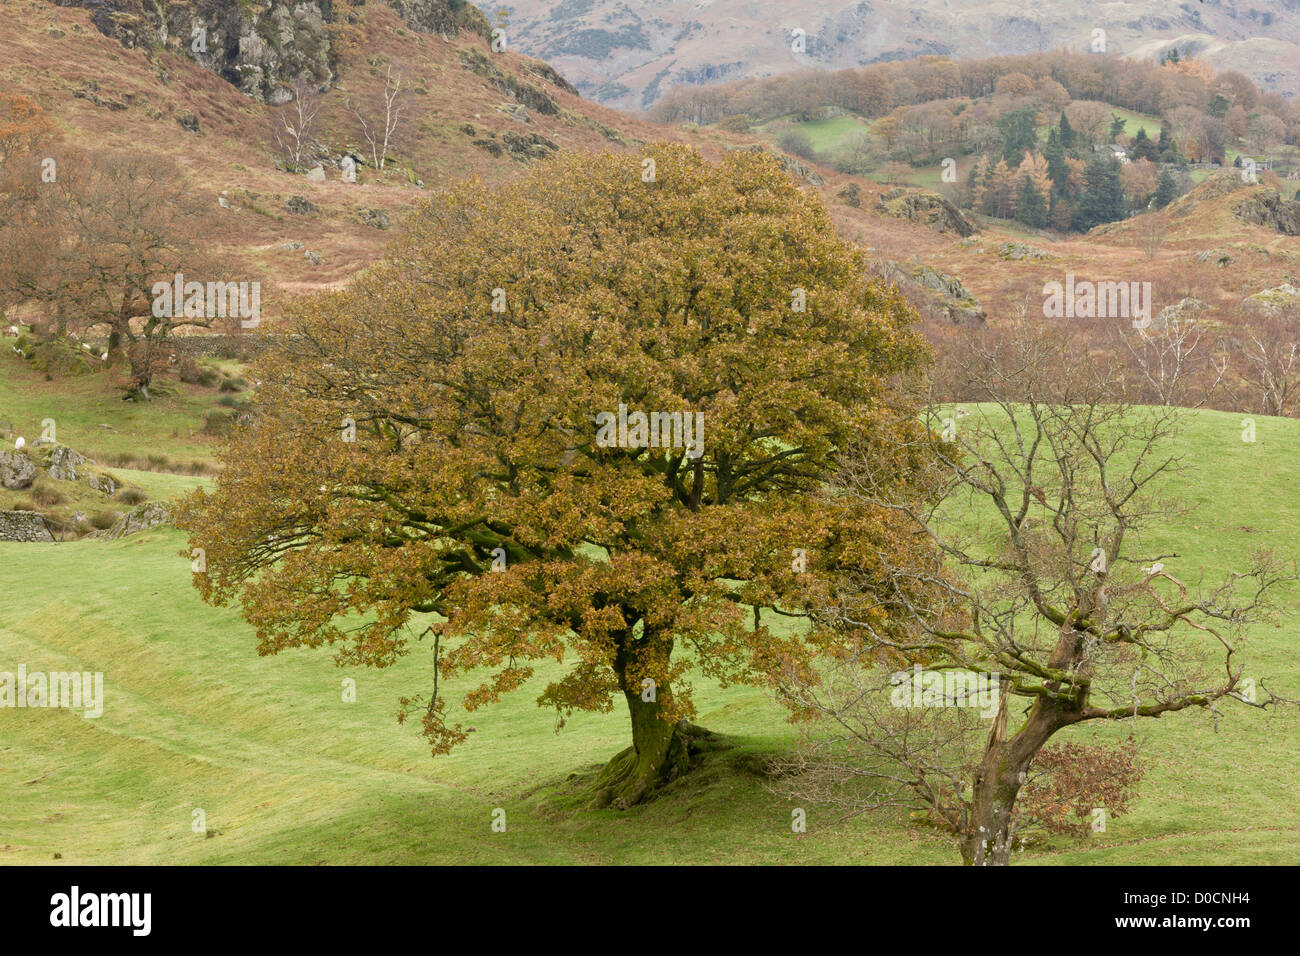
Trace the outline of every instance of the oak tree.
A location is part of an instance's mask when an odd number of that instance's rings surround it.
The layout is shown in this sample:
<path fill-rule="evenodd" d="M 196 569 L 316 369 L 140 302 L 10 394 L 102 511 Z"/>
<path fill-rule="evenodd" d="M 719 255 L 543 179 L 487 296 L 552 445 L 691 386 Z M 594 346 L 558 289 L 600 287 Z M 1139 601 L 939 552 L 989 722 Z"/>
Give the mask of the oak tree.
<path fill-rule="evenodd" d="M 529 682 L 538 661 L 561 662 L 537 700 L 563 717 L 577 710 L 610 712 L 621 698 L 631 716 L 631 746 L 612 760 L 597 780 L 595 803 L 628 807 L 687 769 L 706 732 L 695 727 L 690 675 L 758 685 L 816 655 L 805 631 L 773 623 L 807 614 L 811 594 L 846 548 L 891 551 L 913 546 L 889 526 L 831 510 L 811 495 L 833 470 L 836 453 L 856 437 L 920 426 L 899 395 L 896 378 L 924 365 L 928 354 L 904 300 L 869 277 L 856 251 L 836 236 L 821 200 L 800 190 L 771 157 L 738 150 L 715 165 L 684 146 L 658 146 L 641 155 L 562 156 L 511 185 L 458 187 L 421 209 L 385 259 L 344 289 L 299 301 L 270 340 L 250 425 L 236 431 L 215 491 L 195 494 L 179 519 L 207 564 L 194 581 L 208 602 L 239 599 L 266 652 L 333 644 L 340 662 L 384 667 L 421 646 L 427 658 L 427 688 L 403 703 L 419 709 L 434 754 L 446 752 L 469 733 L 446 709 L 446 682 L 472 671 L 479 682 L 463 698 L 471 711 Z M 676 441 L 672 422 L 696 429 Z"/>

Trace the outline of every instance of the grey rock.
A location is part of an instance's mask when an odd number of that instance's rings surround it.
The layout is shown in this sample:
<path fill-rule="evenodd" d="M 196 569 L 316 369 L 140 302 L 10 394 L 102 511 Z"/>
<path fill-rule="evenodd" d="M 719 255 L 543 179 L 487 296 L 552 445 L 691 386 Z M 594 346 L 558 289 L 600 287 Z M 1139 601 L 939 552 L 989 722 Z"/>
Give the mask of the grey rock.
<path fill-rule="evenodd" d="M 32 485 L 37 475 L 37 468 L 24 452 L 15 450 L 0 451 L 0 485 L 7 489 L 14 490 L 26 489 Z"/>
<path fill-rule="evenodd" d="M 60 445 L 53 445 L 43 451 L 40 461 L 42 468 L 48 473 L 51 478 L 62 481 L 77 481 L 79 477 L 78 470 L 87 464 L 87 458 L 68 446 Z"/>
<path fill-rule="evenodd" d="M 876 205 L 879 210 L 893 217 L 923 224 L 940 233 L 951 233 L 963 237 L 973 236 L 978 230 L 949 200 L 935 193 L 913 191 L 897 188 L 884 193 Z"/>
<path fill-rule="evenodd" d="M 92 533 L 86 537 L 117 539 L 133 534 L 142 532 L 171 522 L 171 511 L 165 504 L 154 502 L 145 502 L 122 514 L 111 527 L 105 530 Z"/>
<path fill-rule="evenodd" d="M 1043 250 L 1018 242 L 1005 242 L 998 247 L 998 254 L 1003 259 L 1016 261 L 1028 259 L 1033 260 L 1043 260 L 1053 258 L 1050 254 Z"/>
<path fill-rule="evenodd" d="M 299 195 L 295 195 L 286 200 L 284 204 L 284 208 L 291 213 L 298 215 L 310 215 L 319 211 L 318 207 L 304 197 Z"/>
<path fill-rule="evenodd" d="M 1288 283 L 1284 283 L 1278 286 L 1259 292 L 1247 297 L 1246 301 L 1251 304 L 1259 306 L 1271 311 L 1279 311 L 1300 306 L 1300 289 Z"/>
<path fill-rule="evenodd" d="M 1168 327 L 1171 322 L 1184 322 L 1194 320 L 1209 307 L 1206 302 L 1193 297 L 1187 297 L 1163 309 L 1153 318 L 1152 327 L 1156 329 L 1163 329 Z"/>
<path fill-rule="evenodd" d="M 390 226 L 390 222 L 388 217 L 382 210 L 376 209 L 365 209 L 359 214 L 360 221 L 364 224 L 382 230 L 387 230 Z"/>

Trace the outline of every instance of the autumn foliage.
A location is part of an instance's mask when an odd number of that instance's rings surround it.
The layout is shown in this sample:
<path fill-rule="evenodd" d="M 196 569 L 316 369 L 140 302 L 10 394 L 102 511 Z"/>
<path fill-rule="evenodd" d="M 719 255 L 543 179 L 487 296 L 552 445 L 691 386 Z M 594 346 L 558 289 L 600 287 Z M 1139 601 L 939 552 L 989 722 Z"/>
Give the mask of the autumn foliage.
<path fill-rule="evenodd" d="M 827 571 L 849 550 L 858 558 L 906 546 L 883 516 L 847 518 L 815 497 L 841 446 L 873 434 L 919 427 L 894 382 L 927 362 L 905 301 L 870 278 L 854 250 L 835 235 L 820 200 L 800 190 L 770 157 L 736 152 L 714 166 L 686 147 L 659 146 L 644 156 L 567 156 L 505 187 L 472 186 L 440 196 L 420 212 L 386 258 L 345 290 L 300 301 L 256 374 L 262 384 L 253 423 L 234 437 L 217 490 L 194 496 L 181 518 L 207 565 L 194 581 L 208 602 L 239 599 L 266 652 L 331 644 L 341 662 L 383 667 L 418 648 L 428 662 L 428 682 L 418 699 L 431 749 L 441 754 L 465 739 L 466 729 L 449 718 L 440 682 L 474 672 L 463 706 L 471 711 L 525 685 L 539 660 L 562 661 L 566 669 L 542 689 L 537 702 L 558 712 L 611 711 L 621 695 L 631 711 L 634 745 L 609 764 L 596 801 L 627 806 L 685 769 L 700 737 L 688 674 L 758 684 L 815 653 L 797 622 Z M 600 447 L 594 418 L 621 405 L 646 412 L 703 413 L 702 455 L 680 447 Z"/>

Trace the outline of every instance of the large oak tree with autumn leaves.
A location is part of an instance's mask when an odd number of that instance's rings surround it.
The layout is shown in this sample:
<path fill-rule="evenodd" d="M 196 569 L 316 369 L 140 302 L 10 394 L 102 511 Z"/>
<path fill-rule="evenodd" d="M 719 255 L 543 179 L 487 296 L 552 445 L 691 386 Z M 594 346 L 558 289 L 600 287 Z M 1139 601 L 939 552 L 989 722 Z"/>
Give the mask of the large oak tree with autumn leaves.
<path fill-rule="evenodd" d="M 882 466 L 905 481 L 911 465 L 884 458 L 903 432 L 922 427 L 897 383 L 926 364 L 928 352 L 901 297 L 869 278 L 857 252 L 836 236 L 821 200 L 800 190 L 771 157 L 736 151 L 715 165 L 686 147 L 663 145 L 639 155 L 566 156 L 509 185 L 465 187 L 434 198 L 382 261 L 343 290 L 300 300 L 278 328 L 256 375 L 262 383 L 251 420 L 233 436 L 215 492 L 190 498 L 180 519 L 207 565 L 194 581 L 208 602 L 239 600 L 267 655 L 285 648 L 332 645 L 341 663 L 384 666 L 417 649 L 428 657 L 428 683 L 403 704 L 418 708 L 435 754 L 464 741 L 467 730 L 447 717 L 445 681 L 471 671 L 482 680 L 463 700 L 470 710 L 523 686 L 543 658 L 567 665 L 537 701 L 560 712 L 613 710 L 621 694 L 631 715 L 632 741 L 599 775 L 596 804 L 628 807 L 685 770 L 705 732 L 694 726 L 690 675 L 756 684 L 805 665 L 840 636 L 771 624 L 784 615 L 802 616 L 844 562 L 869 570 L 883 554 L 913 546 L 887 512 L 845 514 L 812 494 L 832 472 L 840 447 L 879 447 Z M 643 412 L 703 412 L 703 455 L 690 458 L 683 448 L 600 448 L 595 417 L 622 404 Z"/>

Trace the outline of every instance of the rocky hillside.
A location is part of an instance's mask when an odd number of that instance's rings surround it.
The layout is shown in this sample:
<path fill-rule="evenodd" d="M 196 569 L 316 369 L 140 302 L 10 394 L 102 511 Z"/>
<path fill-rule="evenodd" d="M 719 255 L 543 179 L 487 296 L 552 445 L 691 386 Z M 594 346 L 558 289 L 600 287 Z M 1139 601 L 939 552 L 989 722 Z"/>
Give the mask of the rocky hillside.
<path fill-rule="evenodd" d="M 221 0 L 166 4 L 146 11 L 133 0 L 104 0 L 93 7 L 60 6 L 46 0 L 0 0 L 0 88 L 36 98 L 63 132 L 63 147 L 157 151 L 177 161 L 219 218 L 204 240 L 239 272 L 264 279 L 263 313 L 273 319 L 279 303 L 298 292 L 338 285 L 379 257 L 407 210 L 434 190 L 471 178 L 506 178 L 560 150 L 632 149 L 660 139 L 682 139 L 715 156 L 732 147 L 767 148 L 758 138 L 709 128 L 664 128 L 583 100 L 557 69 L 535 58 L 491 49 L 489 21 L 474 8 L 442 0 L 317 4 L 309 0 L 290 6 Z M 1068 240 L 1028 235 L 999 222 L 964 222 L 937 197 L 897 191 L 785 157 L 789 172 L 826 200 L 839 227 L 928 301 L 938 322 L 956 327 L 996 321 L 1063 270 L 1106 277 L 1132 271 L 1141 242 L 1132 221 Z M 1168 235 L 1156 259 L 1140 267 L 1195 283 L 1199 298 L 1228 309 L 1249 295 L 1298 281 L 1292 206 L 1276 206 L 1267 187 L 1232 188 L 1231 195 L 1200 191 L 1166 217 Z M 281 90 L 308 76 L 323 91 L 315 132 L 302 164 L 287 163 L 270 130 Z M 400 77 L 403 109 L 381 172 L 376 170 L 353 108 L 374 113 L 389 77 Z M 1009 260 L 997 250 L 1024 239 L 1047 256 Z M 206 27 L 206 52 L 193 50 L 194 25 Z M 357 182 L 343 181 L 344 158 L 357 163 Z M 1171 286 L 1157 293 L 1173 302 L 1189 293 Z M 1234 264 L 1231 270 L 1216 264 L 1217 249 Z M 261 76 L 256 85 L 238 82 L 244 74 Z"/>
<path fill-rule="evenodd" d="M 118 40 L 126 47 L 171 51 L 184 55 L 238 87 L 244 93 L 275 105 L 290 101 L 295 80 L 328 87 L 337 77 L 342 52 L 362 15 L 351 3 L 326 0 L 302 0 L 291 5 L 270 0 L 239 2 L 215 0 L 58 0 L 59 5 L 88 9 L 91 23 L 103 34 Z M 412 30 L 453 38 L 463 31 L 487 39 L 491 29 L 481 11 L 462 0 L 392 0 L 388 4 Z"/>
<path fill-rule="evenodd" d="M 379 256 L 404 214 L 424 193 L 467 177 L 503 178 L 560 149 L 628 148 L 663 135 L 663 131 L 583 100 L 561 75 L 538 59 L 492 49 L 489 22 L 478 9 L 460 0 L 374 0 L 365 4 L 336 0 L 302 0 L 293 4 L 252 0 L 0 0 L 0 90 L 33 98 L 62 132 L 61 149 L 152 151 L 176 161 L 219 216 L 216 226 L 202 237 L 233 269 L 264 279 L 263 312 L 273 316 L 283 295 L 339 283 Z M 319 111 L 300 163 L 288 163 L 271 127 L 295 83 L 319 93 Z M 399 115 L 380 174 L 357 113 L 376 125 L 383 116 L 383 91 L 390 78 L 400 80 Z M 345 156 L 357 164 L 357 183 L 341 181 Z"/>
<path fill-rule="evenodd" d="M 1291 0 L 1186 0 L 1158 4 L 1134 2 L 1080 3 L 1066 0 L 984 0 L 978 3 L 935 0 L 786 0 L 780 4 L 753 3 L 748 0 L 646 0 L 633 4 L 617 0 L 511 0 L 512 38 L 520 50 L 548 60 L 572 79 L 585 96 L 625 109 L 645 109 L 673 84 L 702 84 L 783 73 L 804 68 L 847 68 L 929 54 L 968 57 L 1041 52 L 1061 48 L 1090 51 L 1103 30 L 1106 55 L 1152 58 L 1171 48 L 1200 57 L 1219 70 L 1238 69 L 1268 89 L 1290 94 L 1300 91 L 1300 5 Z M 796 29 L 804 32 L 803 52 L 793 50 Z"/>

